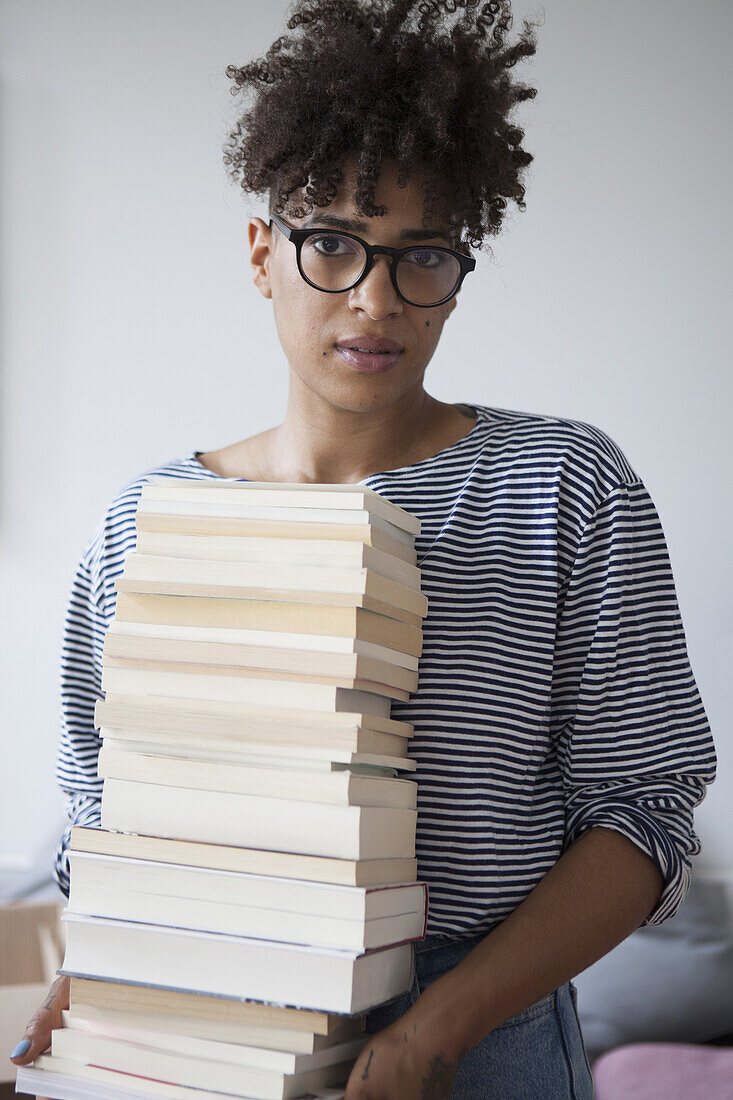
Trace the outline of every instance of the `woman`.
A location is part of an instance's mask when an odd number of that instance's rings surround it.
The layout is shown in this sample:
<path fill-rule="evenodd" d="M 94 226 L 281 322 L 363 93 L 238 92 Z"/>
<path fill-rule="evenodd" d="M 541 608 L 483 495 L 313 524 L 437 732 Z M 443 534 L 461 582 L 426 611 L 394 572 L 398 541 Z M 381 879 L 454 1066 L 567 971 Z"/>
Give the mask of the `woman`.
<path fill-rule="evenodd" d="M 135 543 L 134 508 L 149 475 L 283 482 L 363 482 L 421 518 L 417 557 L 429 602 L 417 690 L 407 702 L 393 702 L 391 715 L 415 724 L 409 751 L 418 763 L 418 874 L 431 888 L 427 938 L 416 945 L 414 982 L 407 995 L 369 1014 L 370 1038 L 350 1074 L 345 1100 L 492 1097 L 588 1098 L 593 1092 L 570 980 L 640 926 L 673 916 L 690 884 L 690 859 L 700 848 L 691 817 L 715 774 L 715 749 L 688 658 L 662 527 L 643 482 L 603 430 L 579 421 L 435 399 L 423 387 L 425 371 L 473 264 L 469 250 L 500 229 L 507 199 L 523 205 L 522 171 L 533 158 L 518 146 L 524 134 L 507 119 L 512 107 L 536 92 L 509 80 L 508 69 L 536 50 L 529 23 L 514 46 L 504 40 L 512 19 L 508 5 L 324 2 L 299 2 L 287 26 L 304 34 L 275 41 L 265 58 L 227 72 L 238 88 L 254 87 L 256 103 L 238 120 L 224 158 L 245 192 L 269 192 L 271 221 L 250 220 L 249 239 L 254 283 L 272 306 L 291 379 L 283 423 L 214 452 L 194 452 L 140 474 L 116 494 L 85 550 L 72 588 L 62 663 L 64 712 L 58 776 L 68 798 L 70 824 L 99 824 L 98 742 L 93 725 L 104 632 L 114 613 L 114 580 Z M 68 1000 L 68 982 L 61 978 L 29 1026 L 14 1062 L 24 1065 L 45 1048 Z M 68 828 L 57 853 L 56 875 L 68 896 Z M 464 9 L 451 26 L 445 12 Z"/>

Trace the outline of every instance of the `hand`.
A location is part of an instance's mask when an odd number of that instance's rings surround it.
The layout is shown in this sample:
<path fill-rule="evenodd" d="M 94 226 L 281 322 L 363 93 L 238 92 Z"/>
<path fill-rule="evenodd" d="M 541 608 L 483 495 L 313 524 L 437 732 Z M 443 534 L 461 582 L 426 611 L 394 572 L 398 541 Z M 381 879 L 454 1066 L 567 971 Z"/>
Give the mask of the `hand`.
<path fill-rule="evenodd" d="M 453 1082 L 461 1059 L 468 1051 L 468 1046 L 455 1055 L 445 1044 L 430 1026 L 423 1025 L 409 1011 L 393 1024 L 374 1035 L 361 1051 L 350 1074 L 343 1100 L 449 1100 Z"/>
<path fill-rule="evenodd" d="M 70 998 L 70 977 L 60 975 L 52 984 L 46 998 L 28 1023 L 22 1040 L 29 1041 L 30 1045 L 23 1053 L 11 1058 L 11 1062 L 16 1065 L 27 1065 L 51 1046 L 51 1030 L 63 1027 L 61 1011 L 69 1008 Z M 38 1096 L 37 1100 L 46 1100 Z"/>

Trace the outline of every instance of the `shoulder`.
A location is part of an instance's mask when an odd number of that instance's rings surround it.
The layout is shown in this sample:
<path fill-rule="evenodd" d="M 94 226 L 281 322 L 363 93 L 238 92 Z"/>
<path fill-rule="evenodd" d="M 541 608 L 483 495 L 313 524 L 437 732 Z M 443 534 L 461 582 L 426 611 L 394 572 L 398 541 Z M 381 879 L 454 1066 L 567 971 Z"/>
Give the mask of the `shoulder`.
<path fill-rule="evenodd" d="M 175 458 L 148 468 L 126 481 L 114 494 L 105 508 L 87 545 L 82 560 L 90 575 L 92 592 L 101 611 L 109 617 L 113 615 L 116 598 L 113 581 L 122 572 L 125 557 L 136 545 L 136 513 L 143 487 L 152 477 L 161 475 L 185 478 L 199 477 L 204 478 L 208 476 L 206 470 L 198 464 L 192 453 L 184 457 Z"/>
<path fill-rule="evenodd" d="M 519 447 L 539 458 L 556 462 L 565 476 L 576 477 L 585 482 L 594 481 L 599 494 L 606 495 L 622 485 L 636 484 L 641 480 L 617 442 L 604 430 L 594 424 L 576 419 L 480 405 L 492 423 L 491 438 L 511 451 Z"/>
<path fill-rule="evenodd" d="M 127 514 L 131 506 L 136 508 L 144 485 L 152 478 L 158 476 L 178 477 L 184 479 L 200 477 L 207 478 L 210 474 L 194 457 L 193 452 L 185 456 L 173 459 L 148 468 L 137 474 L 122 485 L 111 499 L 105 513 L 106 518 L 121 514 Z"/>

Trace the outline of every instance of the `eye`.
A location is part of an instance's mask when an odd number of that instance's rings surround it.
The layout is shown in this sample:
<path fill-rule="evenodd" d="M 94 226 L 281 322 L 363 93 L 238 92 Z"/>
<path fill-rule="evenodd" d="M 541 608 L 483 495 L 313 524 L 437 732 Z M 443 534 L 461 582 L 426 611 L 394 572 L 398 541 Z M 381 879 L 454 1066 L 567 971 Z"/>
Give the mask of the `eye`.
<path fill-rule="evenodd" d="M 405 257 L 408 261 L 423 269 L 435 269 L 445 264 L 447 257 L 437 251 L 429 249 L 415 249 L 408 253 Z"/>
<path fill-rule="evenodd" d="M 313 236 L 308 238 L 306 245 L 314 250 L 319 256 L 344 256 L 353 251 L 353 243 L 349 239 L 334 233 L 326 233 L 317 236 Z"/>

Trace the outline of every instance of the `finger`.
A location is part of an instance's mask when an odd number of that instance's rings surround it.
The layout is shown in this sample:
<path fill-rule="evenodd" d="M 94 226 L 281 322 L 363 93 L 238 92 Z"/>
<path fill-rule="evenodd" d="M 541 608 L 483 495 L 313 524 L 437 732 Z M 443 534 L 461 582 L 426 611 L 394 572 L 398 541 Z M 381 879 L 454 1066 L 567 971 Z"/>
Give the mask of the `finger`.
<path fill-rule="evenodd" d="M 51 1050 L 51 1028 L 46 1029 L 30 1030 L 30 1023 L 24 1037 L 16 1046 L 10 1056 L 10 1060 L 16 1065 L 27 1065 L 40 1055 Z"/>
<path fill-rule="evenodd" d="M 69 1008 L 69 991 L 70 983 L 68 977 L 62 976 L 53 983 L 45 1000 L 28 1023 L 23 1036 L 10 1055 L 10 1061 L 17 1065 L 25 1065 L 31 1062 L 39 1055 L 47 1050 L 51 1044 L 51 1034 L 53 1030 L 62 1026 L 62 1010 Z"/>

